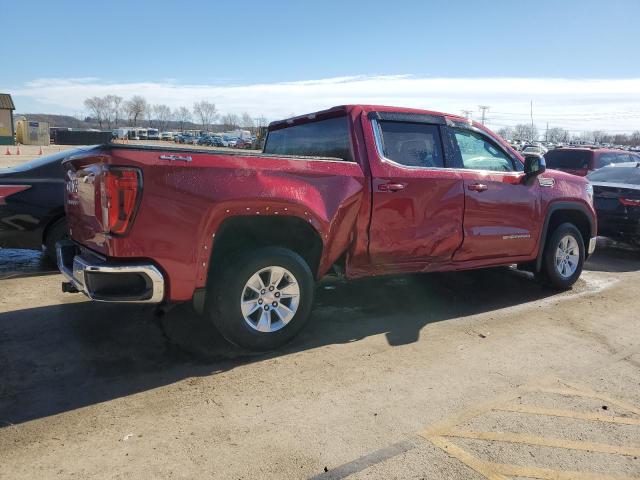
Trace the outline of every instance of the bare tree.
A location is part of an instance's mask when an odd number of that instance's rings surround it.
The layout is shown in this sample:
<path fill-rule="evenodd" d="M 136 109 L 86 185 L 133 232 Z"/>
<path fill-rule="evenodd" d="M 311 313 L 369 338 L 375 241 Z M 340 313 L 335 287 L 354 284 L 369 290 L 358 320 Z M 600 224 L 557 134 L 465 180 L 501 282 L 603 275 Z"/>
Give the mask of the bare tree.
<path fill-rule="evenodd" d="M 122 97 L 115 95 L 109 95 L 107 96 L 110 108 L 114 118 L 114 124 L 117 129 L 119 118 L 119 114 L 121 110 L 121 105 L 123 101 Z"/>
<path fill-rule="evenodd" d="M 109 112 L 108 104 L 105 98 L 95 96 L 85 99 L 84 104 L 87 109 L 88 109 L 98 122 L 100 129 L 102 129 L 103 122 L 107 119 Z"/>
<path fill-rule="evenodd" d="M 555 143 L 560 142 L 564 142 L 568 141 L 569 137 L 569 132 L 562 128 L 557 127 L 553 127 L 548 129 L 546 135 L 548 140 Z"/>
<path fill-rule="evenodd" d="M 533 141 L 538 139 L 538 131 L 536 126 L 531 124 L 517 124 L 514 128 L 514 139 L 517 139 L 529 141 Z"/>
<path fill-rule="evenodd" d="M 162 104 L 157 104 L 152 106 L 152 110 L 153 114 L 157 123 L 157 127 L 161 130 L 164 130 L 171 116 L 171 112 L 170 108 L 166 105 Z"/>
<path fill-rule="evenodd" d="M 268 126 L 269 122 L 265 116 L 264 115 L 260 115 L 255 119 L 255 123 L 256 127 L 264 127 Z"/>
<path fill-rule="evenodd" d="M 173 115 L 174 119 L 180 123 L 180 127 L 181 131 L 184 131 L 185 122 L 186 123 L 191 121 L 192 117 L 190 110 L 186 106 L 182 106 L 174 111 Z"/>
<path fill-rule="evenodd" d="M 241 117 L 240 124 L 243 128 L 250 130 L 253 134 L 254 126 L 255 128 L 255 123 L 251 116 L 250 116 L 248 112 L 244 112 Z"/>
<path fill-rule="evenodd" d="M 240 120 L 238 116 L 239 115 L 229 113 L 221 117 L 221 122 L 226 130 L 228 130 L 236 128 L 240 125 Z"/>
<path fill-rule="evenodd" d="M 125 103 L 125 109 L 129 116 L 130 125 L 132 123 L 134 127 L 137 126 L 137 123 L 140 118 L 144 118 L 145 113 L 149 110 L 148 102 L 143 97 L 135 95 L 131 100 Z"/>
<path fill-rule="evenodd" d="M 199 102 L 194 103 L 193 110 L 196 117 L 200 119 L 203 129 L 203 130 L 207 130 L 211 124 L 216 119 L 217 113 L 215 104 L 214 104 L 204 100 Z"/>
<path fill-rule="evenodd" d="M 507 126 L 502 128 L 497 131 L 498 135 L 499 135 L 506 140 L 513 140 L 514 136 L 514 132 L 513 128 Z"/>

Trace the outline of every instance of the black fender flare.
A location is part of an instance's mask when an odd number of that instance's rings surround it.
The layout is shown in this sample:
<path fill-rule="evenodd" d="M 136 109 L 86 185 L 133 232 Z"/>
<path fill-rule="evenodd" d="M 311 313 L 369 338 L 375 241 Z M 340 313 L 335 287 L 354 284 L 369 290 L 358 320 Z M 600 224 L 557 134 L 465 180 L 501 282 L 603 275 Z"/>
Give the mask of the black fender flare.
<path fill-rule="evenodd" d="M 538 252 L 535 267 L 535 271 L 541 271 L 543 253 L 545 248 L 549 224 L 553 213 L 559 210 L 570 210 L 577 211 L 585 215 L 589 223 L 590 233 L 590 238 L 594 238 L 597 234 L 595 218 L 587 206 L 579 202 L 569 201 L 562 201 L 558 202 L 555 202 L 549 206 L 546 212 L 545 219 L 541 233 Z"/>

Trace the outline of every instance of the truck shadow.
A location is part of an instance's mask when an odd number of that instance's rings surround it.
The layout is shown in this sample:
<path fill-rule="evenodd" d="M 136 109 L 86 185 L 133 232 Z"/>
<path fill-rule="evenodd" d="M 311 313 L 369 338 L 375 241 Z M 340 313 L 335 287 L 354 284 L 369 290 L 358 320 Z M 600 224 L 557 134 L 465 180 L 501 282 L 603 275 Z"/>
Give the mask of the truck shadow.
<path fill-rule="evenodd" d="M 151 307 L 84 302 L 61 304 L 0 313 L 0 427 L 52 415 L 167 385 L 193 376 L 207 376 L 266 359 L 329 345 L 353 342 L 370 336 L 384 334 L 391 346 L 408 344 L 429 333 L 422 328 L 428 324 L 497 310 L 541 299 L 556 294 L 531 281 L 529 275 L 506 268 L 466 272 L 374 278 L 349 282 L 328 279 L 317 288 L 316 305 L 309 326 L 294 342 L 280 351 L 257 355 L 240 350 L 226 343 L 207 321 L 195 315 L 188 306 L 177 307 L 161 318 L 155 316 Z"/>

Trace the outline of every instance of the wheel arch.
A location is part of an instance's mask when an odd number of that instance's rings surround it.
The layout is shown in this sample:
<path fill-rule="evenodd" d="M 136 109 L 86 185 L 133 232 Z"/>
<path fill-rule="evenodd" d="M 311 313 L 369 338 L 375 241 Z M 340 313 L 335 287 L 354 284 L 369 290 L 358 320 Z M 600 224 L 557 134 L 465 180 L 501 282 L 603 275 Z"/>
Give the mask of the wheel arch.
<path fill-rule="evenodd" d="M 538 253 L 535 267 L 536 271 L 540 271 L 543 259 L 544 249 L 549 238 L 559 225 L 566 222 L 574 224 L 581 234 L 586 249 L 589 243 L 590 239 L 596 236 L 596 223 L 592 213 L 587 206 L 577 202 L 556 202 L 548 207 L 540 239 Z M 585 249 L 585 259 L 588 253 Z"/>

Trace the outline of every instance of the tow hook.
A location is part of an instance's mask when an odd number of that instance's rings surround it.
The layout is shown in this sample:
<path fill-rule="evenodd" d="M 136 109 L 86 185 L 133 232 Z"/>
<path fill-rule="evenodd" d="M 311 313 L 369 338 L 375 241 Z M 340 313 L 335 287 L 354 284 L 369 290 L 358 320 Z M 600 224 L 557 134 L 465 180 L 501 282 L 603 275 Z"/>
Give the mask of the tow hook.
<path fill-rule="evenodd" d="M 62 282 L 62 292 L 65 293 L 79 293 L 79 291 L 73 283 L 69 282 Z"/>

